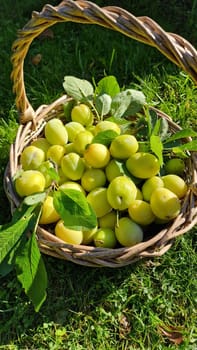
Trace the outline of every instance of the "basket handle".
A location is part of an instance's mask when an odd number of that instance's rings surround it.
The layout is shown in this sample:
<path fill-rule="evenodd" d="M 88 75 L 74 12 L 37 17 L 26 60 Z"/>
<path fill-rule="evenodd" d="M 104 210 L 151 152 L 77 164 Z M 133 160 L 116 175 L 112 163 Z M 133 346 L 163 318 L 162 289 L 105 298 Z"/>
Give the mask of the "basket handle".
<path fill-rule="evenodd" d="M 148 17 L 136 17 L 127 11 L 121 8 L 113 6 L 101 7 L 91 2 L 83 0 L 64 0 L 58 6 L 54 7 L 50 5 L 45 5 L 41 12 L 33 12 L 31 20 L 25 25 L 23 29 L 18 32 L 18 36 L 12 46 L 13 52 L 11 59 L 13 67 L 11 75 L 13 82 L 13 91 L 16 96 L 16 107 L 19 113 L 21 123 L 25 123 L 35 118 L 35 112 L 27 97 L 25 88 L 23 67 L 25 58 L 32 41 L 46 29 L 58 22 L 66 22 L 68 21 L 85 24 L 96 24 L 119 32 L 131 38 L 154 47 L 158 49 L 162 54 L 190 75 L 190 76 L 197 84 L 197 52 L 193 46 L 186 40 L 180 36 L 172 33 L 165 32 L 158 24 Z"/>

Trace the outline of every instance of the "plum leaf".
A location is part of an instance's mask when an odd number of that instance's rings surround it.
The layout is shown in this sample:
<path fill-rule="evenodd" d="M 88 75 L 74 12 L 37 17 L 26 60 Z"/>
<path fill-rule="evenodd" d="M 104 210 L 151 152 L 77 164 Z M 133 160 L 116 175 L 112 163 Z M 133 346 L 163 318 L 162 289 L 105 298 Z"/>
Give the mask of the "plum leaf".
<path fill-rule="evenodd" d="M 152 152 L 156 155 L 159 160 L 160 165 L 162 168 L 163 164 L 163 145 L 160 137 L 156 135 L 151 135 L 150 140 L 150 145 Z"/>
<path fill-rule="evenodd" d="M 63 86 L 66 92 L 69 96 L 74 98 L 77 101 L 85 101 L 92 100 L 94 91 L 94 89 L 91 83 L 88 81 L 84 79 L 80 79 L 73 76 L 65 76 L 64 79 Z"/>
<path fill-rule="evenodd" d="M 28 229 L 34 213 L 35 206 L 31 206 L 27 208 L 26 205 L 25 207 L 17 209 L 15 214 L 12 219 L 12 221 L 8 224 L 1 226 L 0 235 L 0 265 L 6 257 L 13 249 L 13 252 L 18 242 L 24 234 Z"/>
<path fill-rule="evenodd" d="M 95 100 L 95 106 L 97 111 L 101 117 L 108 114 L 110 110 L 111 104 L 111 99 L 110 95 L 106 94 L 102 94 L 102 95 L 97 96 Z"/>
<path fill-rule="evenodd" d="M 118 83 L 115 77 L 111 75 L 112 76 L 107 76 L 101 79 L 98 83 L 95 90 L 95 94 L 98 95 L 107 94 L 112 97 L 113 97 L 119 93 L 120 92 L 120 88 Z"/>
<path fill-rule="evenodd" d="M 100 143 L 106 145 L 107 147 L 111 144 L 112 140 L 118 136 L 118 134 L 113 130 L 105 130 L 100 132 L 95 136 L 94 137 L 92 141 L 92 143 Z"/>
<path fill-rule="evenodd" d="M 24 246 L 17 255 L 16 260 L 16 267 L 17 277 L 25 291 L 27 295 L 32 302 L 34 306 L 35 311 L 39 311 L 40 308 L 46 298 L 47 279 L 47 275 L 44 263 L 37 244 L 35 232 L 34 232 Z"/>
<path fill-rule="evenodd" d="M 145 98 L 144 94 L 140 91 L 139 91 L 132 89 L 129 89 L 122 91 L 116 95 L 112 98 L 111 109 L 111 113 L 114 117 L 118 118 L 126 116 L 132 116 L 134 115 L 141 110 L 145 103 Z"/>
<path fill-rule="evenodd" d="M 86 230 L 94 228 L 97 224 L 97 220 L 95 212 L 87 201 L 85 195 L 79 191 L 71 189 L 65 189 L 63 190 L 59 190 L 54 193 L 54 206 L 57 211 L 64 222 L 65 226 L 77 230 Z"/>

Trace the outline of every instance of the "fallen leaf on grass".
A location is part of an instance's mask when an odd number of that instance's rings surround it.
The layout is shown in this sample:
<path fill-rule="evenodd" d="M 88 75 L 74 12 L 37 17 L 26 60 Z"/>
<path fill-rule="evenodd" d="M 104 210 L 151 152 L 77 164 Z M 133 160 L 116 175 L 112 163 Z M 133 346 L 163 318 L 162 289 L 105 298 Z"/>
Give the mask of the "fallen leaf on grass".
<path fill-rule="evenodd" d="M 121 315 L 120 322 L 119 320 L 120 326 L 119 332 L 120 334 L 120 338 L 124 338 L 126 334 L 127 334 L 131 331 L 131 327 L 129 322 L 125 315 Z"/>
<path fill-rule="evenodd" d="M 158 327 L 160 332 L 163 336 L 165 336 L 172 342 L 177 345 L 181 344 L 183 341 L 183 336 L 182 331 L 183 331 L 182 327 L 168 326 L 163 325 Z"/>
<path fill-rule="evenodd" d="M 155 260 L 156 261 L 148 260 L 144 262 L 145 266 L 150 267 L 156 267 L 161 265 L 161 263 L 160 262 Z"/>
<path fill-rule="evenodd" d="M 31 61 L 33 65 L 38 65 L 40 62 L 42 58 L 42 55 L 41 54 L 37 54 L 31 58 Z"/>

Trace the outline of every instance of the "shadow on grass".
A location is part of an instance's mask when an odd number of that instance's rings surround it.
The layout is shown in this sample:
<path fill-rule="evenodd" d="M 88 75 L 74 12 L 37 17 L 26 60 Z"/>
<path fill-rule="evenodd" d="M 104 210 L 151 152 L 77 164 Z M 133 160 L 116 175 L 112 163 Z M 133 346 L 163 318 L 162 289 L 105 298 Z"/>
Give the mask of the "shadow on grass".
<path fill-rule="evenodd" d="M 93 349 L 101 345 L 101 349 L 119 349 L 119 341 L 125 344 L 141 344 L 138 349 L 156 349 L 165 344 L 165 340 L 161 338 L 158 332 L 158 326 L 164 324 L 184 327 L 184 340 L 183 349 L 189 348 L 189 344 L 193 342 L 195 337 L 195 315 L 194 295 L 196 290 L 194 276 L 196 272 L 196 251 L 195 228 L 192 233 L 177 239 L 172 248 L 160 258 L 146 259 L 123 268 L 90 268 L 53 258 L 48 256 L 44 256 L 49 282 L 47 299 L 37 314 L 16 281 L 14 272 L 1 280 L 0 301 L 0 345 L 5 346 L 9 344 L 14 344 L 20 348 L 41 349 Z M 123 327 L 122 320 L 126 321 Z"/>
<path fill-rule="evenodd" d="M 72 263 L 59 260 L 48 256 L 44 256 L 45 265 L 48 272 L 48 281 L 47 298 L 39 312 L 35 313 L 32 305 L 24 294 L 15 278 L 14 272 L 6 277 L 1 279 L 1 289 L 5 289 L 1 294 L 0 310 L 1 314 L 0 329 L 0 345 L 4 345 L 12 343 L 17 343 L 17 340 L 29 336 L 45 324 L 55 324 L 59 326 L 66 326 L 68 330 L 77 327 L 77 322 L 81 323 L 83 319 L 89 315 L 90 318 L 95 317 L 97 308 L 102 305 L 106 310 L 110 309 L 112 313 L 117 306 L 116 303 L 124 302 L 121 295 L 121 288 L 124 288 L 131 274 L 135 274 L 136 270 L 143 262 L 136 263 L 123 268 L 95 268 L 85 267 Z M 113 301 L 113 296 L 120 289 L 120 296 Z"/>

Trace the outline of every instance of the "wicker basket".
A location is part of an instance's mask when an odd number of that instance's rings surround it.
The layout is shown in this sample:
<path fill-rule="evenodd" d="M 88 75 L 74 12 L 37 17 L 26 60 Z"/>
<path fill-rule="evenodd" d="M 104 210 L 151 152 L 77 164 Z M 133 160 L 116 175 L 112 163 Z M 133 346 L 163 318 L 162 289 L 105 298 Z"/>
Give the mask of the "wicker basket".
<path fill-rule="evenodd" d="M 136 17 L 130 13 L 118 7 L 109 6 L 101 8 L 95 4 L 84 0 L 64 0 L 56 7 L 46 5 L 40 13 L 33 11 L 32 18 L 19 33 L 17 39 L 13 45 L 13 53 L 12 57 L 13 69 L 12 75 L 14 91 L 16 95 L 16 104 L 20 117 L 20 124 L 15 141 L 11 146 L 9 163 L 6 169 L 4 180 L 5 190 L 11 205 L 12 212 L 21 203 L 14 190 L 12 180 L 18 168 L 20 154 L 24 148 L 41 133 L 47 120 L 59 115 L 63 109 L 63 104 L 70 98 L 65 95 L 48 105 L 42 105 L 35 111 L 27 98 L 24 84 L 23 67 L 25 57 L 32 41 L 47 28 L 58 22 L 68 21 L 86 24 L 96 24 L 119 32 L 131 38 L 155 47 L 170 60 L 190 75 L 193 80 L 197 83 L 197 53 L 190 43 L 178 35 L 171 33 L 167 33 L 149 17 Z M 187 174 L 188 192 L 183 200 L 181 213 L 173 222 L 154 235 L 150 231 L 149 239 L 132 247 L 125 247 L 113 249 L 101 248 L 90 246 L 66 244 L 41 226 L 37 227 L 37 240 L 42 253 L 82 265 L 96 267 L 122 267 L 143 258 L 161 256 L 171 247 L 175 238 L 190 230 L 197 222 L 197 210 L 196 206 L 197 194 L 197 155 L 193 152 L 188 160 L 187 167 Z M 174 132 L 180 129 L 178 125 L 172 122 L 171 118 L 160 111 L 155 109 L 158 115 L 168 121 L 170 129 Z"/>

